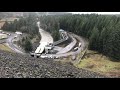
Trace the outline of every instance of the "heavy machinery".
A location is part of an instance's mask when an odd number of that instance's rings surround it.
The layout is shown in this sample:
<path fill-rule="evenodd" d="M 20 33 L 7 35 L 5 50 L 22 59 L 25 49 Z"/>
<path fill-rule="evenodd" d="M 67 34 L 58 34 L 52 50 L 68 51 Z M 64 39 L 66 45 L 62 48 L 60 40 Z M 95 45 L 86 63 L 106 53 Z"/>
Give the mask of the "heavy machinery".
<path fill-rule="evenodd" d="M 32 52 L 31 55 L 33 58 L 35 55 L 38 59 L 41 55 L 41 54 L 45 52 L 45 54 L 49 53 L 50 49 L 51 51 L 54 46 L 59 44 L 67 40 L 68 40 L 69 36 L 68 38 L 67 32 L 63 31 L 65 30 L 60 29 L 59 31 L 61 35 L 61 39 L 53 43 L 44 42 L 40 42 L 40 44 L 35 51 L 36 52 Z M 37 23 L 39 27 L 40 22 L 37 22 Z"/>

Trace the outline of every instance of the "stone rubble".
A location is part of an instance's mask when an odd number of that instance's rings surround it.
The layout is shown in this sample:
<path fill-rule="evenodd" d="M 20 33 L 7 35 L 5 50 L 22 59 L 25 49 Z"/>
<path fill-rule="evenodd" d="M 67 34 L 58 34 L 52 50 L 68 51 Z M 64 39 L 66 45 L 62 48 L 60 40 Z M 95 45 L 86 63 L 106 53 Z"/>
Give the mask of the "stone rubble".
<path fill-rule="evenodd" d="M 14 53 L 7 52 L 0 50 L 0 78 L 106 78 L 106 76 L 102 75 L 99 74 L 91 71 L 88 71 L 83 69 L 79 69 L 75 67 L 74 66 L 69 64 L 70 63 L 63 64 L 59 62 L 47 59 L 36 58 L 30 57 L 32 56 L 26 55 L 27 56 L 23 55 Z"/>

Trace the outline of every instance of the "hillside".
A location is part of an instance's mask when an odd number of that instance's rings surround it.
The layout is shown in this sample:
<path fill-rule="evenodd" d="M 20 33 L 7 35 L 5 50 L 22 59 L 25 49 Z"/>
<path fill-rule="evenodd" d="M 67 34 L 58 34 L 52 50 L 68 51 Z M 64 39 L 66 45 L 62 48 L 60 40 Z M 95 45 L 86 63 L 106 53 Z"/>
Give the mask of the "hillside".
<path fill-rule="evenodd" d="M 39 59 L 32 58 L 28 55 L 24 56 L 19 54 L 12 53 L 4 51 L 1 51 L 0 49 L 0 78 L 102 78 L 106 77 L 97 73 L 81 69 L 78 69 L 73 66 L 72 65 L 68 63 L 64 64 L 59 63 L 61 62 L 56 62 L 52 60 L 48 59 L 47 60 L 38 58 Z"/>

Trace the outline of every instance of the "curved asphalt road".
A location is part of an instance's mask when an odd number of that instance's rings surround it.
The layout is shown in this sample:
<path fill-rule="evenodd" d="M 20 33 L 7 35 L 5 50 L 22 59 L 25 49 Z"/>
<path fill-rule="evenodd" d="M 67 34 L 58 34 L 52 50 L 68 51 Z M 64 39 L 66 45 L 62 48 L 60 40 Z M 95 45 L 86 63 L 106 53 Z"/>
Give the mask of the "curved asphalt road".
<path fill-rule="evenodd" d="M 53 43 L 53 39 L 51 35 L 49 34 L 51 33 L 49 33 L 44 30 L 40 28 L 40 22 L 37 22 L 38 28 L 39 28 L 39 32 L 41 36 L 41 38 L 40 43 L 44 42 Z"/>
<path fill-rule="evenodd" d="M 70 34 L 68 35 L 72 38 L 72 42 L 64 48 L 62 49 L 61 50 L 61 51 L 56 54 L 45 54 L 47 55 L 42 54 L 41 56 L 45 56 L 50 57 L 50 56 L 57 57 L 64 57 L 77 54 L 81 52 L 82 49 L 83 51 L 83 49 L 86 45 L 85 41 L 83 40 L 84 39 L 74 34 Z M 47 32 L 41 29 L 40 26 L 40 22 L 36 23 L 38 24 L 40 35 L 41 33 L 41 39 L 40 44 L 42 42 L 46 42 L 53 43 L 53 39 L 51 35 Z M 15 45 L 14 45 L 12 41 L 17 34 L 9 33 L 12 35 L 7 38 L 9 39 L 6 39 L 6 42 L 9 47 L 14 51 L 18 53 L 24 54 L 26 53 L 22 52 L 22 50 L 20 50 L 20 48 Z M 80 48 L 78 48 L 78 50 L 74 52 L 73 51 L 69 52 L 76 44 L 77 42 L 75 38 L 74 37 L 78 38 L 81 42 L 82 44 Z"/>
<path fill-rule="evenodd" d="M 9 38 L 5 40 L 7 41 L 6 42 L 9 48 L 10 48 L 15 52 L 22 54 L 26 54 L 23 52 L 22 51 L 16 44 L 15 46 L 13 42 L 12 42 L 14 38 L 17 34 L 9 33 L 12 35 L 7 37 Z"/>
<path fill-rule="evenodd" d="M 45 54 L 47 55 L 42 54 L 41 56 L 43 57 L 47 56 L 48 57 L 67 57 L 67 56 L 79 54 L 84 48 L 85 50 L 86 45 L 87 45 L 85 40 L 81 37 L 78 36 L 74 34 L 70 34 L 70 37 L 71 35 L 74 43 L 74 44 L 73 43 L 71 47 L 69 46 L 71 48 L 72 48 L 75 43 L 76 41 L 75 37 L 82 43 L 81 47 L 78 48 L 78 50 L 73 52 L 74 51 L 63 53 L 58 54 L 60 53 L 57 54 Z M 64 47 L 63 49 L 65 50 Z M 69 50 L 71 50 L 70 48 Z M 71 43 L 72 43 L 72 42 L 71 41 Z M 66 49 L 67 49 L 67 48 L 66 47 Z"/>
<path fill-rule="evenodd" d="M 64 48 L 60 50 L 57 54 L 61 54 L 69 52 L 72 48 L 76 45 L 77 41 L 72 35 L 69 35 L 70 38 L 71 36 L 72 42 Z"/>

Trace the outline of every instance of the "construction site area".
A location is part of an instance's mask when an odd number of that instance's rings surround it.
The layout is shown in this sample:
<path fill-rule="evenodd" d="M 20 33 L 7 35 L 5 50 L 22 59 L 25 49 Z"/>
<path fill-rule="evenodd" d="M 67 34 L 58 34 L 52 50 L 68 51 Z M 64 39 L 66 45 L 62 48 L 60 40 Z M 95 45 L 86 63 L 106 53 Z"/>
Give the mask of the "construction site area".
<path fill-rule="evenodd" d="M 40 39 L 39 45 L 36 50 L 30 53 L 32 57 L 43 58 L 51 58 L 55 59 L 56 57 L 56 59 L 61 58 L 65 58 L 69 56 L 73 56 L 75 60 L 76 57 L 75 56 L 86 49 L 87 48 L 87 44 L 85 40 L 82 38 L 72 33 L 68 32 L 64 31 L 66 30 L 61 29 L 59 30 L 60 36 L 60 40 L 54 42 L 53 39 L 53 38 L 50 33 L 46 32 L 45 30 L 41 29 L 40 24 L 40 22 L 37 22 L 37 24 L 39 28 L 39 32 L 41 36 L 41 41 Z"/>

